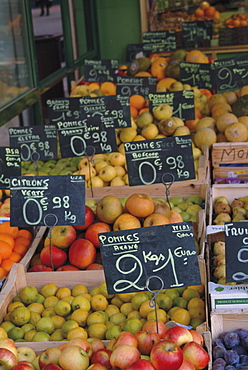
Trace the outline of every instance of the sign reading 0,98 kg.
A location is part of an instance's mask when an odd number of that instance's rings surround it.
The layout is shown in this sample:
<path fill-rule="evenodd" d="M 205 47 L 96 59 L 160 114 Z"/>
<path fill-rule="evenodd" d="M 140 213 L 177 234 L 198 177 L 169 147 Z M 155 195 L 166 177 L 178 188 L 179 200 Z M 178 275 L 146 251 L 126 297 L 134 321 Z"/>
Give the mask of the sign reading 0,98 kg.
<path fill-rule="evenodd" d="M 129 186 L 142 185 L 149 185 L 155 183 L 161 183 L 163 174 L 165 173 L 169 173 L 173 175 L 175 181 L 181 181 L 195 178 L 195 174 L 192 147 L 192 141 L 190 135 L 180 136 L 149 140 L 124 143 L 129 177 Z"/>
<path fill-rule="evenodd" d="M 85 222 L 85 179 L 84 175 L 59 175 L 57 176 L 27 176 L 11 177 L 10 181 L 11 199 L 10 205 L 11 213 L 11 217 L 10 221 L 12 226 L 19 226 L 23 227 L 30 226 L 39 226 L 43 225 L 47 226 L 64 225 L 83 225 Z"/>
<path fill-rule="evenodd" d="M 234 222 L 232 223 L 225 223 L 224 227 L 225 237 L 225 246 L 226 268 L 226 282 L 234 282 L 238 284 L 248 282 L 248 257 L 248 222 Z"/>
<path fill-rule="evenodd" d="M 111 294 L 117 294 L 147 290 L 146 285 L 146 280 L 153 276 L 159 276 L 164 282 L 164 288 L 170 288 L 201 284 L 200 275 L 193 229 L 191 222 L 181 222 L 183 223 L 172 224 L 111 232 L 99 234 L 100 246 L 104 270 L 108 272 L 105 274 L 108 292 Z M 155 290 L 161 288 L 161 286 L 150 286 L 148 287 Z"/>

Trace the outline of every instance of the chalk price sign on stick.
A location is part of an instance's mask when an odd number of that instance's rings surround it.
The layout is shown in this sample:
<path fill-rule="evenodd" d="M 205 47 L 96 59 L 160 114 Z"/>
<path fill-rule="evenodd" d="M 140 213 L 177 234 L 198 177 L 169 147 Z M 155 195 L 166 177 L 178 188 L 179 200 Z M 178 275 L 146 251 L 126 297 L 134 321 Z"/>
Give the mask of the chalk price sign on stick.
<path fill-rule="evenodd" d="M 10 181 L 11 199 L 10 203 L 11 215 L 10 221 L 12 226 L 19 226 L 23 227 L 30 226 L 38 226 L 71 225 L 83 225 L 85 222 L 85 180 L 84 175 L 60 175 L 56 176 L 29 176 L 11 177 Z"/>
<path fill-rule="evenodd" d="M 0 147 L 0 189 L 9 189 L 10 185 L 10 176 L 20 176 L 21 174 L 21 160 L 19 148 L 4 147 Z"/>
<path fill-rule="evenodd" d="M 156 91 L 157 78 L 155 77 L 145 77 L 125 76 L 118 76 L 117 79 L 117 94 L 119 94 L 122 96 L 127 96 L 129 97 L 136 94 L 141 95 L 146 99 L 148 99 L 148 94 L 151 93 L 155 93 Z"/>
<path fill-rule="evenodd" d="M 114 294 L 142 291 L 146 290 L 146 280 L 153 275 L 159 276 L 164 282 L 164 288 L 169 288 L 201 284 L 200 275 L 193 229 L 191 221 L 182 223 L 165 225 L 104 233 L 99 234 L 100 246 L 104 269 L 107 273 L 105 274 L 108 292 Z M 151 286 L 152 289 L 160 289 L 160 286 Z"/>
<path fill-rule="evenodd" d="M 10 146 L 20 148 L 21 161 L 28 161 L 33 160 L 34 153 L 38 154 L 37 155 L 37 160 L 47 160 L 57 158 L 57 130 L 56 125 L 38 125 L 40 126 L 19 127 L 15 127 L 9 128 Z"/>
<path fill-rule="evenodd" d="M 161 183 L 163 174 L 168 173 L 173 174 L 175 181 L 181 181 L 195 178 L 195 174 L 192 147 L 192 141 L 190 135 L 182 136 L 170 137 L 159 139 L 155 139 L 143 141 L 130 142 L 124 143 L 129 177 L 129 186 L 142 185 L 149 185 L 155 183 Z"/>
<path fill-rule="evenodd" d="M 248 226 L 248 222 L 242 222 L 225 223 L 224 227 L 225 237 L 225 245 L 226 267 L 226 281 L 229 282 L 243 283 L 248 282 Z"/>
<path fill-rule="evenodd" d="M 118 60 L 106 59 L 102 59 L 104 60 L 85 60 L 84 71 L 84 80 L 88 82 L 99 82 L 101 83 L 106 81 L 115 82 L 116 82 L 116 78 L 118 73 L 118 67 L 119 63 Z"/>

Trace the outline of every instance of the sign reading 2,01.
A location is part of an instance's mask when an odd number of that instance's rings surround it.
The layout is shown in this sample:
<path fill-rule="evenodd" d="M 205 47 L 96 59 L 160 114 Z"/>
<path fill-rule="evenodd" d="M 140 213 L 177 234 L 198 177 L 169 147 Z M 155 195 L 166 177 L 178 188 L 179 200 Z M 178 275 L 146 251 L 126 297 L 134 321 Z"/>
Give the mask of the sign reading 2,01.
<path fill-rule="evenodd" d="M 30 226 L 39 226 L 43 225 L 47 226 L 64 225 L 83 225 L 85 222 L 85 180 L 84 175 L 59 175 L 57 176 L 28 176 L 11 177 L 10 183 L 11 197 L 10 207 L 11 211 L 11 217 L 10 221 L 12 226 L 19 226 L 23 227 Z"/>
<path fill-rule="evenodd" d="M 192 147 L 192 141 L 190 135 L 180 136 L 149 140 L 144 141 L 128 142 L 124 144 L 129 177 L 129 186 L 146 185 L 163 182 L 163 174 L 168 173 L 174 177 L 174 181 L 181 181 L 195 178 L 195 174 Z"/>

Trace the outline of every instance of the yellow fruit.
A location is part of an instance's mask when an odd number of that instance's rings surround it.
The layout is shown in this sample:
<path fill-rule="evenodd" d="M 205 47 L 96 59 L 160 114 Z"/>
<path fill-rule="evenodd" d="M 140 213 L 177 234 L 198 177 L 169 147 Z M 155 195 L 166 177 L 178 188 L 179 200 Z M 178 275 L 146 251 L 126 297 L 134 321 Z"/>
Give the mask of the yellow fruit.
<path fill-rule="evenodd" d="M 38 322 L 41 317 L 41 315 L 39 315 L 39 314 L 35 312 L 31 312 L 31 314 L 29 322 L 30 323 L 36 327 L 37 322 Z"/>
<path fill-rule="evenodd" d="M 102 340 L 105 339 L 105 334 L 107 330 L 107 328 L 105 324 L 101 323 L 97 323 L 90 325 L 88 328 L 88 336 L 92 338 L 98 338 Z"/>
<path fill-rule="evenodd" d="M 86 325 L 88 316 L 89 316 L 89 312 L 85 310 L 81 309 L 78 309 L 71 313 L 71 319 L 75 321 L 80 325 L 78 326 L 84 327 Z"/>
<path fill-rule="evenodd" d="M 34 328 L 36 327 L 32 324 L 28 323 L 26 324 L 25 324 L 20 328 L 23 330 L 24 334 L 25 335 L 28 331 L 36 329 Z"/>
<path fill-rule="evenodd" d="M 13 302 L 8 305 L 7 312 L 12 312 L 15 308 L 20 306 L 24 306 L 24 303 L 20 302 Z"/>
<path fill-rule="evenodd" d="M 59 300 L 55 306 L 54 309 L 56 314 L 65 317 L 63 316 L 67 316 L 71 311 L 71 307 L 70 303 L 64 300 Z"/>
<path fill-rule="evenodd" d="M 206 316 L 205 311 L 205 309 L 200 307 L 193 307 L 189 309 L 188 310 L 190 317 L 190 319 L 196 319 L 205 320 Z"/>
<path fill-rule="evenodd" d="M 52 333 L 50 337 L 50 341 L 63 341 L 64 339 L 64 337 L 62 333 L 61 328 L 57 329 Z"/>
<path fill-rule="evenodd" d="M 83 309 L 85 311 L 89 311 L 91 308 L 91 301 L 89 301 L 89 299 L 84 296 L 80 295 L 79 295 L 75 297 L 71 303 L 72 310 L 74 311 L 78 309 Z"/>
<path fill-rule="evenodd" d="M 93 311 L 103 310 L 103 311 L 107 308 L 108 304 L 106 297 L 101 294 L 96 294 L 98 295 L 93 296 L 90 303 L 91 303 L 91 307 Z"/>
<path fill-rule="evenodd" d="M 148 297 L 146 293 L 143 292 L 139 292 L 137 293 L 131 298 L 131 302 L 134 309 L 137 310 L 138 310 L 141 304 L 148 299 Z"/>
<path fill-rule="evenodd" d="M 3 327 L 0 327 L 0 340 L 3 339 L 4 339 L 8 338 L 8 334 L 7 333 Z M 12 328 L 9 330 L 9 332 L 14 329 Z M 23 335 L 24 337 L 24 334 Z"/>
<path fill-rule="evenodd" d="M 88 293 L 88 288 L 84 285 L 82 284 L 78 284 L 73 287 L 71 292 L 72 296 L 76 297 L 76 296 L 81 294 Z"/>
<path fill-rule="evenodd" d="M 35 312 L 39 314 L 41 314 L 44 309 L 44 306 L 40 303 L 32 303 L 28 305 L 27 308 L 28 308 L 30 312 Z"/>
<path fill-rule="evenodd" d="M 107 285 L 105 280 L 104 282 L 102 282 L 99 286 L 99 293 L 103 295 L 108 299 L 110 299 L 114 297 L 113 293 L 112 295 L 109 294 L 107 290 Z"/>
<path fill-rule="evenodd" d="M 29 304 L 35 302 L 37 298 L 38 294 L 38 292 L 36 288 L 32 286 L 27 286 L 23 288 L 22 288 L 20 292 L 19 291 L 19 296 L 21 300 L 24 304 Z"/>
<path fill-rule="evenodd" d="M 40 293 L 41 294 L 46 298 L 46 297 L 56 295 L 56 293 L 58 289 L 58 287 L 54 284 L 50 283 L 52 284 L 47 284 L 42 287 Z"/>
<path fill-rule="evenodd" d="M 121 294 L 118 294 L 118 296 L 122 301 L 123 302 L 131 302 L 132 298 L 136 293 L 125 293 Z"/>
<path fill-rule="evenodd" d="M 54 326 L 55 331 L 56 329 L 60 329 L 64 323 L 66 321 L 64 317 L 57 315 L 53 315 L 51 318 L 52 322 L 53 320 Z"/>
<path fill-rule="evenodd" d="M 34 336 L 37 332 L 34 328 L 33 330 L 31 330 L 25 333 L 24 337 L 25 341 L 30 342 L 32 342 L 32 340 Z"/>
<path fill-rule="evenodd" d="M 218 131 L 222 133 L 225 132 L 226 128 L 230 125 L 235 122 L 238 122 L 238 119 L 234 114 L 230 113 L 225 113 L 221 115 L 217 118 L 216 124 L 216 128 L 217 126 Z"/>
<path fill-rule="evenodd" d="M 190 316 L 189 312 L 185 309 L 181 308 L 179 308 L 173 312 L 171 316 L 171 320 L 183 325 L 189 325 L 191 319 Z"/>
<path fill-rule="evenodd" d="M 123 331 L 127 331 L 133 334 L 137 333 L 137 332 L 142 330 L 143 323 L 142 325 L 142 323 L 139 319 L 135 318 L 128 318 L 130 319 L 126 319 L 123 323 L 122 329 Z"/>
<path fill-rule="evenodd" d="M 205 117 L 201 118 L 197 123 L 196 126 L 196 131 L 198 131 L 202 128 L 204 127 L 208 127 L 214 129 L 215 127 L 216 120 L 212 117 Z"/>
<path fill-rule="evenodd" d="M 29 322 L 31 315 L 30 311 L 26 307 L 22 306 L 18 306 L 20 307 L 16 307 L 11 313 L 11 320 L 15 325 L 20 326 L 21 326 Z"/>
<path fill-rule="evenodd" d="M 132 141 L 137 134 L 137 132 L 134 128 L 130 127 L 126 127 L 128 128 L 123 128 L 120 133 L 119 137 L 122 143 L 123 142 L 127 142 Z"/>
<path fill-rule="evenodd" d="M 151 304 L 150 300 L 146 300 L 148 301 L 143 302 L 140 307 L 139 310 L 141 317 L 146 318 L 149 312 L 151 312 L 155 310 L 155 307 L 153 307 L 149 304 Z M 157 302 L 156 305 L 157 309 L 159 308 Z"/>
<path fill-rule="evenodd" d="M 87 318 L 87 324 L 88 326 L 93 324 L 96 323 L 105 323 L 105 318 L 102 314 L 101 312 L 97 311 L 90 313 L 88 317 Z"/>
<path fill-rule="evenodd" d="M 204 127 L 197 131 L 194 136 L 194 140 L 196 147 L 200 148 L 203 152 L 204 148 L 204 145 L 211 147 L 213 143 L 216 143 L 217 139 L 217 137 L 215 132 L 213 129 L 206 127 Z"/>
<path fill-rule="evenodd" d="M 50 340 L 50 335 L 48 333 L 44 332 L 38 332 L 32 337 L 32 341 L 35 342 L 49 342 Z"/>
<path fill-rule="evenodd" d="M 49 307 L 49 308 L 44 309 L 41 314 L 42 317 L 51 317 L 55 315 L 56 313 L 53 307 Z"/>
<path fill-rule="evenodd" d="M 78 323 L 76 321 L 72 320 L 68 320 L 62 325 L 61 330 L 62 334 L 64 338 L 67 338 L 67 336 L 70 330 L 74 329 L 75 328 L 79 327 Z"/>
<path fill-rule="evenodd" d="M 8 332 L 9 331 L 14 327 L 16 326 L 10 321 L 3 321 L 0 326 L 0 327 L 4 329 L 7 334 Z M 25 325 L 27 325 L 26 323 Z"/>
<path fill-rule="evenodd" d="M 87 339 L 88 338 L 88 334 L 86 330 L 81 327 L 76 328 L 72 329 L 68 332 L 67 337 L 67 338 L 69 341 L 75 338 Z"/>
<path fill-rule="evenodd" d="M 42 317 L 37 323 L 36 328 L 38 332 L 40 331 L 45 332 L 49 334 L 51 334 L 54 330 L 54 324 L 53 320 L 49 317 Z"/>
<path fill-rule="evenodd" d="M 110 322 L 112 322 L 116 325 L 120 325 L 121 323 L 125 321 L 126 317 L 123 313 L 119 312 L 119 313 L 114 314 L 110 317 L 109 321 L 110 319 Z"/>
<path fill-rule="evenodd" d="M 248 130 L 246 126 L 243 123 L 239 122 L 235 122 L 226 128 L 224 133 L 226 137 L 229 142 L 246 142 L 248 138 Z"/>
<path fill-rule="evenodd" d="M 186 287 L 197 291 L 198 291 L 201 296 L 203 294 L 205 289 L 203 284 L 199 284 L 199 285 L 190 286 Z"/>
<path fill-rule="evenodd" d="M 23 330 L 19 327 L 15 327 L 11 329 L 8 334 L 8 338 L 13 339 L 11 340 L 17 341 L 24 338 L 24 334 Z"/>
<path fill-rule="evenodd" d="M 110 304 L 109 304 L 107 308 L 106 307 L 105 311 L 108 315 L 110 318 L 113 314 L 118 313 L 120 312 L 120 310 L 116 305 Z"/>
<path fill-rule="evenodd" d="M 197 307 L 204 308 L 205 306 L 205 302 L 200 298 L 196 297 L 191 299 L 188 301 L 187 309 L 189 310 L 190 308 Z"/>
<path fill-rule="evenodd" d="M 69 288 L 65 287 L 61 288 L 60 287 L 56 293 L 56 297 L 59 299 L 65 299 L 63 298 L 67 297 L 71 295 L 71 290 Z"/>
<path fill-rule="evenodd" d="M 157 317 L 155 311 L 156 310 L 149 312 L 151 313 L 148 313 L 147 317 L 147 321 L 155 321 L 156 319 L 156 318 L 164 323 L 166 323 L 168 321 L 168 317 L 166 312 L 162 309 L 158 309 L 157 312 Z"/>
<path fill-rule="evenodd" d="M 190 300 L 193 298 L 199 298 L 200 296 L 199 292 L 193 289 L 188 288 L 186 289 L 185 289 L 182 295 L 182 297 L 189 301 Z"/>

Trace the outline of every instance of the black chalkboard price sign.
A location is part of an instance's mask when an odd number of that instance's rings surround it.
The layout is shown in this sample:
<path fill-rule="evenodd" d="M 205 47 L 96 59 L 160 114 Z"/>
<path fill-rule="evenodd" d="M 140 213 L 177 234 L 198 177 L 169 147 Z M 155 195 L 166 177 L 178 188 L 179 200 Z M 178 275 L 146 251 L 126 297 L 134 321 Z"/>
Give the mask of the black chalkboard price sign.
<path fill-rule="evenodd" d="M 117 231 L 99 234 L 100 246 L 104 270 L 108 272 L 105 274 L 108 292 L 111 294 L 117 294 L 142 291 L 147 290 L 146 285 L 147 279 L 156 276 L 160 277 L 164 283 L 164 288 L 170 288 L 201 284 L 200 275 L 193 230 L 191 222 L 184 222 L 180 223 L 135 229 Z M 157 279 L 150 279 L 149 288 L 155 290 L 161 288 L 161 282 Z"/>
<path fill-rule="evenodd" d="M 151 54 L 149 50 L 147 51 L 146 52 L 143 48 L 143 44 L 141 43 L 137 44 L 128 44 L 126 48 L 126 60 L 127 62 L 131 62 L 138 57 L 136 56 L 141 54 L 144 56 L 150 57 L 148 56 Z"/>
<path fill-rule="evenodd" d="M 183 22 L 182 25 L 182 38 L 184 47 L 203 47 L 210 46 L 210 42 L 212 37 L 212 21 L 193 21 L 189 22 Z"/>
<path fill-rule="evenodd" d="M 16 147 L 20 149 L 21 161 L 40 160 L 47 160 L 57 158 L 57 130 L 56 125 L 36 125 L 38 126 L 20 127 L 9 127 L 10 145 L 12 147 Z"/>
<path fill-rule="evenodd" d="M 118 60 L 105 59 L 101 60 L 87 60 L 86 58 L 84 66 L 84 80 L 88 82 L 98 82 L 102 83 L 107 81 L 112 82 L 116 82 L 116 78 L 118 73 L 118 64 L 119 66 Z"/>
<path fill-rule="evenodd" d="M 215 61 L 213 65 L 215 74 L 216 88 L 219 92 L 241 88 L 243 86 L 248 84 L 248 54 L 232 58 L 222 59 L 218 61 Z"/>
<path fill-rule="evenodd" d="M 159 139 L 155 139 L 143 141 L 130 142 L 124 143 L 130 186 L 141 185 L 149 185 L 155 183 L 161 183 L 164 173 L 169 173 L 174 176 L 175 181 L 181 181 L 195 178 L 195 174 L 192 147 L 192 141 L 190 135 L 178 136 Z"/>
<path fill-rule="evenodd" d="M 183 46 L 188 45 L 189 47 L 193 47 L 197 45 L 197 25 L 196 21 L 192 21 L 190 22 L 183 22 L 182 25 L 182 34 Z"/>
<path fill-rule="evenodd" d="M 10 177 L 13 176 L 20 176 L 21 174 L 21 160 L 19 148 L 4 147 L 0 147 L 0 189 L 9 189 L 10 185 Z"/>
<path fill-rule="evenodd" d="M 149 99 L 148 98 L 149 93 L 155 93 L 156 91 L 157 78 L 155 77 L 146 77 L 124 76 L 118 76 L 117 79 L 117 95 L 126 96 L 130 97 L 132 95 L 138 94 L 143 96 L 145 99 Z"/>
<path fill-rule="evenodd" d="M 179 80 L 183 83 L 185 84 L 189 84 L 198 88 L 214 89 L 215 88 L 215 84 L 213 68 L 211 64 L 209 63 L 197 63 L 185 62 L 181 62 L 180 65 L 180 76 Z"/>
<path fill-rule="evenodd" d="M 160 52 L 174 50 L 176 49 L 176 31 L 174 30 L 167 30 L 163 31 L 143 32 L 143 50 L 153 52 Z"/>
<path fill-rule="evenodd" d="M 114 109 L 108 119 L 107 115 L 102 115 L 106 106 L 104 99 L 87 97 L 76 98 L 68 98 L 49 100 L 47 102 L 49 118 L 52 123 L 56 123 L 61 150 L 61 154 L 62 158 L 85 155 L 88 146 L 94 147 L 94 154 L 108 152 L 117 151 L 115 132 L 115 122 L 123 122 L 121 116 L 120 112 L 123 112 L 122 101 L 120 98 L 119 103 L 119 107 L 121 107 L 118 112 Z M 87 106 L 84 104 L 88 102 Z"/>
<path fill-rule="evenodd" d="M 83 225 L 85 222 L 85 180 L 84 175 L 59 175 L 57 176 L 29 176 L 11 177 L 10 182 L 11 199 L 10 204 L 11 215 L 10 222 L 12 226 L 22 226 L 20 227 L 35 226 L 76 225 Z"/>
<path fill-rule="evenodd" d="M 226 268 L 226 281 L 229 282 L 243 283 L 248 282 L 248 267 L 247 263 L 248 241 L 248 222 L 242 222 L 225 223 L 224 227 L 225 239 L 225 246 Z"/>
<path fill-rule="evenodd" d="M 182 91 L 174 91 L 158 93 L 151 93 L 148 95 L 149 105 L 149 109 L 151 114 L 155 108 L 160 105 L 165 104 L 172 106 L 173 110 L 173 116 L 177 116 L 183 120 L 190 120 L 194 119 L 195 114 L 194 113 L 194 90 L 184 90 Z"/>

